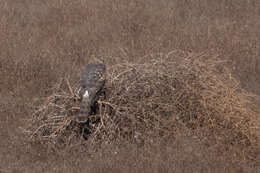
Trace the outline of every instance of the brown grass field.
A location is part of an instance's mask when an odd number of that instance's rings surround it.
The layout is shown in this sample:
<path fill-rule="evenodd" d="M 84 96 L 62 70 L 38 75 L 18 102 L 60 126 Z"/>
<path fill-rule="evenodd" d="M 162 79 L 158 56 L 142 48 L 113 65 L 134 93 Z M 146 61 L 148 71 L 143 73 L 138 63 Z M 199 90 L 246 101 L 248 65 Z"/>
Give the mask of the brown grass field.
<path fill-rule="evenodd" d="M 122 172 L 206 172 L 236 172 L 260 173 L 260 47 L 260 0 L 141 0 L 44 0 L 0 0 L 0 157 L 0 173 L 81 172 L 109 172 L 113 173 Z M 91 134 L 88 140 L 83 139 L 74 120 L 79 102 L 78 94 L 80 69 L 88 63 L 96 61 L 96 57 L 101 58 L 107 66 L 107 97 L 99 102 L 100 112 L 92 118 L 100 119 L 100 123 L 93 125 Z"/>

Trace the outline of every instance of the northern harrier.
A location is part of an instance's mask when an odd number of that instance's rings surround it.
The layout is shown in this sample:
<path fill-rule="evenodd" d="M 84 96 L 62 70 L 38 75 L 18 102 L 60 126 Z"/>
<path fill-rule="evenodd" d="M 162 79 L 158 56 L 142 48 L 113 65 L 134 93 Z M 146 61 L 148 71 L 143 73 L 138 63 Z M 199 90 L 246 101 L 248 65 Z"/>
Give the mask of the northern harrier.
<path fill-rule="evenodd" d="M 80 95 L 81 96 L 80 111 L 77 117 L 77 121 L 80 123 L 87 123 L 89 114 L 93 111 L 93 107 L 95 107 L 95 105 L 101 94 L 104 87 L 105 81 L 105 72 L 106 68 L 104 64 L 89 64 L 83 68 L 81 75 L 81 83 L 82 91 Z"/>

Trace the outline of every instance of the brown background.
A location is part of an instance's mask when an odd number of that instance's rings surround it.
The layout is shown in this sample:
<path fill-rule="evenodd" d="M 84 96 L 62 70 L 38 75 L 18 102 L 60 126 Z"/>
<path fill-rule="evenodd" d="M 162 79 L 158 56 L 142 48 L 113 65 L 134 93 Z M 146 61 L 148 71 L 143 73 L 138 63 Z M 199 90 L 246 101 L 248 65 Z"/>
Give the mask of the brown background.
<path fill-rule="evenodd" d="M 103 57 L 108 65 L 116 62 L 109 62 L 117 58 L 118 63 L 125 61 L 133 61 L 150 53 L 163 52 L 168 52 L 175 49 L 198 52 L 214 49 L 228 62 L 228 66 L 233 70 L 233 74 L 241 83 L 242 87 L 255 94 L 260 95 L 260 51 L 259 47 L 260 27 L 260 2 L 256 0 L 178 0 L 145 0 L 141 1 L 135 0 L 76 0 L 72 1 L 66 0 L 0 0 L 0 130 L 0 172 L 113 172 L 233 172 L 260 172 L 260 167 L 254 159 L 245 158 L 241 156 L 228 158 L 239 150 L 235 148 L 227 154 L 219 152 L 219 148 L 224 146 L 203 147 L 208 144 L 215 143 L 208 138 L 196 138 L 185 131 L 176 136 L 176 140 L 166 143 L 160 143 L 154 146 L 144 146 L 140 148 L 130 145 L 120 148 L 107 145 L 98 152 L 90 156 L 77 150 L 50 151 L 47 146 L 37 145 L 29 145 L 25 138 L 23 128 L 32 112 L 32 101 L 42 96 L 48 95 L 50 87 L 62 77 L 67 76 L 73 83 L 78 77 L 79 69 L 90 60 L 91 55 Z"/>

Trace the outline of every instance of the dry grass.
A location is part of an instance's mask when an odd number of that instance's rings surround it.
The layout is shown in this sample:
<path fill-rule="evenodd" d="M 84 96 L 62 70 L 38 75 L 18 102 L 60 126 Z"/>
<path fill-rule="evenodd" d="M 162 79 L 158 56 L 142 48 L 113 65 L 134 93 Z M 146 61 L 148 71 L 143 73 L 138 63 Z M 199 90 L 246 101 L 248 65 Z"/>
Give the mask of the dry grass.
<path fill-rule="evenodd" d="M 75 121 L 74 122 L 75 114 L 78 114 L 79 107 L 75 107 L 79 104 L 79 96 L 77 90 L 71 87 L 68 79 L 61 80 L 54 88 L 51 95 L 47 97 L 42 99 L 38 104 L 36 110 L 33 115 L 32 118 L 28 124 L 33 131 L 26 131 L 26 133 L 29 133 L 30 137 L 38 140 L 43 142 L 44 141 L 50 142 L 53 144 L 63 145 L 67 146 L 78 136 L 79 130 Z"/>
<path fill-rule="evenodd" d="M 202 128 L 212 129 L 213 135 L 221 143 L 226 142 L 227 136 L 216 132 L 228 130 L 232 132 L 228 138 L 232 138 L 232 144 L 241 147 L 246 147 L 259 145 L 260 133 L 260 122 L 257 110 L 253 105 L 253 96 L 240 88 L 238 83 L 231 75 L 224 65 L 224 62 L 213 53 L 192 54 L 181 51 L 173 51 L 167 54 L 155 54 L 149 55 L 149 60 L 144 62 L 126 63 L 117 64 L 109 68 L 107 74 L 107 100 L 99 101 L 100 113 L 91 117 L 95 119 L 100 119 L 100 123 L 92 124 L 90 141 L 93 146 L 100 146 L 98 144 L 126 140 L 132 143 L 137 143 L 141 144 L 159 137 L 174 136 L 178 128 L 182 125 L 194 130 Z M 77 113 L 79 98 L 77 94 L 77 87 L 72 88 L 68 80 L 64 80 L 54 90 L 52 95 L 46 98 L 34 114 L 31 132 L 33 139 L 42 141 L 44 140 L 59 146 L 64 145 L 75 145 L 76 137 L 80 137 L 79 125 L 73 121 Z"/>
<path fill-rule="evenodd" d="M 89 172 L 152 172 L 223 172 L 260 172 L 260 155 L 257 140 L 259 132 L 257 109 L 250 103 L 252 98 L 259 98 L 260 71 L 259 46 L 260 35 L 259 24 L 260 13 L 258 0 L 221 0 L 217 1 L 197 0 L 164 0 L 160 1 L 152 0 L 94 0 L 53 1 L 49 0 L 6 0 L 0 2 L 0 150 L 0 172 L 82 172 L 83 169 Z M 95 125 L 89 141 L 93 144 L 100 144 L 98 152 L 94 152 L 84 144 L 88 143 L 81 139 L 77 125 L 72 120 L 77 111 L 78 100 L 77 95 L 80 68 L 90 62 L 92 56 L 102 57 L 106 63 L 109 75 L 107 85 L 109 89 L 108 98 L 99 103 L 103 110 L 95 118 L 101 118 L 103 122 Z M 32 136 L 43 143 L 28 143 L 22 130 L 28 126 L 36 133 Z M 62 150 L 51 150 L 53 144 L 62 146 Z M 109 145 L 104 142 L 119 139 L 127 143 L 118 141 Z M 211 52 L 216 52 L 200 55 L 190 52 Z M 66 81 L 68 80 L 73 92 L 71 92 Z M 43 108 L 39 113 L 34 112 L 39 108 Z M 33 119 L 33 124 L 29 124 L 28 119 Z M 54 125 L 48 124 L 56 119 Z M 182 50 L 169 53 L 172 50 Z M 233 80 L 233 75 L 239 82 Z M 252 96 L 251 91 L 258 96 Z"/>

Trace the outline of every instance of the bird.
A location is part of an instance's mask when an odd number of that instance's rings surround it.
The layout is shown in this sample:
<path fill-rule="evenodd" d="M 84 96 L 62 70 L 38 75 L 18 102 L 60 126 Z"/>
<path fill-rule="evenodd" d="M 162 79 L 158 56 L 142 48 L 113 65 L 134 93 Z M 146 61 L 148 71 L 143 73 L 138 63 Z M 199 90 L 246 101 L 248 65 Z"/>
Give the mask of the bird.
<path fill-rule="evenodd" d="M 82 69 L 81 76 L 81 82 L 80 103 L 80 109 L 76 119 L 78 123 L 82 124 L 87 123 L 89 114 L 94 111 L 96 111 L 92 109 L 96 109 L 97 106 L 95 106 L 104 88 L 106 78 L 105 74 L 106 70 L 106 66 L 104 64 L 100 63 L 92 63 L 87 65 Z"/>

